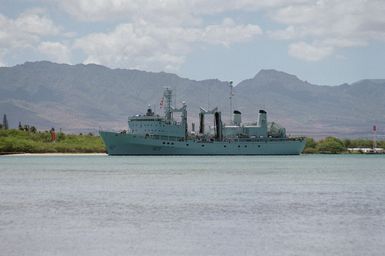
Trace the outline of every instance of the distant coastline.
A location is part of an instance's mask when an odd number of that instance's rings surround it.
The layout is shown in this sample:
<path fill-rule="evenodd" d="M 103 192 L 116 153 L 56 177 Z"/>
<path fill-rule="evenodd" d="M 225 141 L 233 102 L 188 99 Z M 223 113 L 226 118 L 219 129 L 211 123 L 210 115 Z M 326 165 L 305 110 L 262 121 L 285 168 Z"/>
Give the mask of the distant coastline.
<path fill-rule="evenodd" d="M 101 139 L 98 135 L 90 134 L 82 135 L 84 134 L 66 134 L 59 132 L 53 142 L 49 131 L 30 131 L 11 129 L 8 130 L 0 129 L 0 155 L 33 155 L 60 156 L 64 155 L 68 156 L 73 155 L 105 155 L 106 153 L 104 145 Z M 303 154 L 355 154 L 366 153 L 361 151 L 352 152 L 347 149 L 352 148 L 373 148 L 373 141 L 365 139 L 340 139 L 333 137 L 328 137 L 318 141 L 311 138 L 306 138 L 306 145 Z M 377 148 L 385 148 L 385 141 L 377 141 Z"/>
<path fill-rule="evenodd" d="M 105 153 L 0 153 L 0 155 L 15 156 L 107 156 L 107 154 Z"/>

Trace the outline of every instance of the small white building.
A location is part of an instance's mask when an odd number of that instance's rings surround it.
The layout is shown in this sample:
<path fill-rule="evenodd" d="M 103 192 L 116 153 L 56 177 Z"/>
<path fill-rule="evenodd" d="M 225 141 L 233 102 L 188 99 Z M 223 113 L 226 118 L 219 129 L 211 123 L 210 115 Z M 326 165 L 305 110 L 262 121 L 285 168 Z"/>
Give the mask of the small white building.
<path fill-rule="evenodd" d="M 359 147 L 357 148 L 348 148 L 348 151 L 352 153 L 357 153 L 374 154 L 383 154 L 385 153 L 385 149 L 381 148 L 367 148 Z"/>

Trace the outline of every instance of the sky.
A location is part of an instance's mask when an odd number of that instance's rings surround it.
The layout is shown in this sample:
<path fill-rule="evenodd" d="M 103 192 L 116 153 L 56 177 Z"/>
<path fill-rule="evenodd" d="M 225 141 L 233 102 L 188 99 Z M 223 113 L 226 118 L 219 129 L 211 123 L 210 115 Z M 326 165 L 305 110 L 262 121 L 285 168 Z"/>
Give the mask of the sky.
<path fill-rule="evenodd" d="M 217 0 L 0 0 L 0 66 L 12 66 L 29 61 L 47 60 L 52 62 L 73 64 L 84 63 L 94 63 L 113 68 L 125 68 L 157 72 L 161 71 L 174 73 L 180 76 L 196 80 L 213 79 L 238 82 L 253 77 L 260 69 L 275 69 L 296 75 L 301 79 L 315 84 L 326 85 L 338 85 L 344 83 L 350 83 L 363 79 L 385 78 L 385 0 L 239 0 L 235 1 Z"/>

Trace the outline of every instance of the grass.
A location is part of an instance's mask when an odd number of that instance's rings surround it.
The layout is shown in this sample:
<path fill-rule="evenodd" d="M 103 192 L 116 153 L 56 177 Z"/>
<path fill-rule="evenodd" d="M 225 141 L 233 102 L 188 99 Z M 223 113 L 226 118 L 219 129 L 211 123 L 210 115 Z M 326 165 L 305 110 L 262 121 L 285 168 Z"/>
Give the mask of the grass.
<path fill-rule="evenodd" d="M 79 135 L 58 133 L 56 142 L 51 142 L 51 137 L 49 132 L 33 132 L 18 130 L 0 130 L 0 153 L 104 153 L 105 151 L 104 144 L 99 136 L 87 135 Z"/>

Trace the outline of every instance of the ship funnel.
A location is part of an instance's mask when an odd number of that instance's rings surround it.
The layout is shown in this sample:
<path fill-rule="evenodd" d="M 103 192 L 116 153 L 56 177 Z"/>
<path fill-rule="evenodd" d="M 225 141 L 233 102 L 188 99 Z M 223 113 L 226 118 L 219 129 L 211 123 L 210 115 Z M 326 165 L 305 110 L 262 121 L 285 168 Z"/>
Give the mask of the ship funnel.
<path fill-rule="evenodd" d="M 242 121 L 241 118 L 241 112 L 237 110 L 234 110 L 233 115 L 233 124 L 239 126 L 240 126 Z"/>
<path fill-rule="evenodd" d="M 223 139 L 222 132 L 222 125 L 221 116 L 221 112 L 215 112 L 214 115 L 214 120 L 216 131 L 216 135 L 215 133 L 217 140 L 221 141 Z"/>
<path fill-rule="evenodd" d="M 267 112 L 263 110 L 259 110 L 259 120 L 258 125 L 261 127 L 266 127 L 267 129 Z"/>

